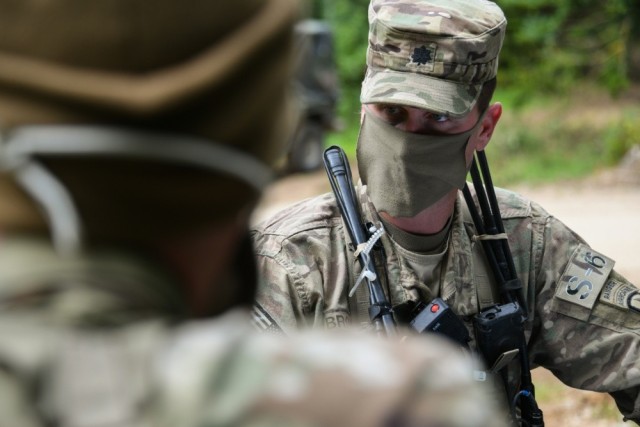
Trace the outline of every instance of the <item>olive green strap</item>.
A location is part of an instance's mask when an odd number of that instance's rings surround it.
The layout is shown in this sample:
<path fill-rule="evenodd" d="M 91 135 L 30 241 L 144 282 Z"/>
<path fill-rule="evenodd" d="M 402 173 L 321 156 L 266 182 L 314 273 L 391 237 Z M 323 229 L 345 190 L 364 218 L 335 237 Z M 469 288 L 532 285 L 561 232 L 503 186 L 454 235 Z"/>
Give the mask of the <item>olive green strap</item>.
<path fill-rule="evenodd" d="M 489 268 L 488 262 L 482 246 L 479 239 L 473 236 L 471 240 L 472 274 L 472 279 L 476 289 L 479 308 L 481 310 L 496 304 L 498 301 L 497 296 L 494 292 L 494 285 L 492 273 Z M 463 216 L 465 223 L 472 223 L 471 215 L 466 204 L 462 204 Z"/>

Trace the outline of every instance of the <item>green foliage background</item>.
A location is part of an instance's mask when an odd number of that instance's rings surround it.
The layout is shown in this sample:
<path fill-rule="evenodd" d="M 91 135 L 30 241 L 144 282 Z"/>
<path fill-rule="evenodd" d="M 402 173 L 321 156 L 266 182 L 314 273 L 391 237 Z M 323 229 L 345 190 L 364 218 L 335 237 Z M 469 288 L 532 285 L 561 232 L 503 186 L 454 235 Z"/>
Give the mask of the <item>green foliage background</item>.
<path fill-rule="evenodd" d="M 638 111 L 633 102 L 624 102 L 630 89 L 640 81 L 640 0 L 497 0 L 508 19 L 507 35 L 500 59 L 499 87 L 494 99 L 502 102 L 505 107 L 505 115 L 491 145 L 491 156 L 502 166 L 495 181 L 537 181 L 579 176 L 617 161 L 631 145 L 637 144 L 640 133 Z M 313 17 L 328 21 L 334 29 L 336 53 L 341 89 L 340 116 L 345 126 L 343 131 L 330 136 L 329 143 L 342 145 L 347 152 L 353 154 L 358 129 L 359 109 L 359 91 L 365 67 L 365 55 L 367 44 L 367 16 L 368 0 L 315 0 L 310 4 Z M 595 124 L 586 119 L 567 121 L 564 115 L 577 107 L 584 108 L 586 102 L 592 102 L 591 107 L 598 108 L 598 103 L 606 103 L 602 108 L 616 108 L 616 113 L 605 121 L 599 120 Z M 589 95 L 589 100 L 580 98 L 581 93 Z M 545 122 L 540 122 L 539 116 L 544 116 Z M 574 104 L 568 103 L 565 98 L 572 100 Z"/>

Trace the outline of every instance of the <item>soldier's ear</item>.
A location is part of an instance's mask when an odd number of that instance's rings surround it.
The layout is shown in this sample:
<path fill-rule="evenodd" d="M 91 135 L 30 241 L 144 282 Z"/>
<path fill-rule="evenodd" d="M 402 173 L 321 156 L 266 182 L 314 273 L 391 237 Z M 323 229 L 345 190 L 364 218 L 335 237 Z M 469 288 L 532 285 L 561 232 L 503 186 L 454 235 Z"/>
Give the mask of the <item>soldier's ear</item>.
<path fill-rule="evenodd" d="M 361 126 L 364 120 L 365 113 L 365 109 L 364 105 L 361 105 L 360 122 L 360 124 Z"/>
<path fill-rule="evenodd" d="M 488 107 L 486 113 L 484 114 L 477 139 L 476 150 L 483 150 L 488 145 L 496 126 L 502 114 L 502 107 L 501 103 L 497 102 Z"/>

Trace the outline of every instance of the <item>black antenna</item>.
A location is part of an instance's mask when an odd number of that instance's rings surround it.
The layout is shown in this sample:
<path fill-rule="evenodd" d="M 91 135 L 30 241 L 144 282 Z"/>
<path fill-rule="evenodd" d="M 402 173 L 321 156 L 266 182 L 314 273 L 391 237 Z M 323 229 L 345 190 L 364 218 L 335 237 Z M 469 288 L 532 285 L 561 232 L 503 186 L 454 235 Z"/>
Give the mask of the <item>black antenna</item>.
<path fill-rule="evenodd" d="M 524 332 L 524 323 L 528 316 L 526 303 L 522 291 L 522 286 L 517 274 L 506 236 L 502 236 L 505 232 L 485 152 L 481 150 L 476 152 L 470 171 L 482 217 L 479 214 L 470 191 L 467 185 L 463 188 L 463 193 L 484 250 L 498 286 L 503 302 L 517 305 L 522 315 L 519 329 L 518 346 L 521 369 L 521 380 L 520 389 L 513 398 L 512 409 L 520 401 L 521 412 L 520 417 L 527 426 L 534 427 L 544 426 L 542 411 L 538 408 L 535 398 L 535 393 L 530 371 L 530 365 Z M 496 238 L 486 238 L 489 236 L 496 236 Z"/>
<path fill-rule="evenodd" d="M 356 247 L 367 243 L 369 239 L 369 234 L 360 220 L 361 216 L 358 206 L 348 160 L 344 152 L 340 147 L 332 146 L 325 150 L 323 158 L 326 171 L 340 211 L 351 240 Z M 365 277 L 368 286 L 370 298 L 369 316 L 378 331 L 383 331 L 390 336 L 396 335 L 396 324 L 393 317 L 391 305 L 387 300 L 379 280 L 379 276 L 372 258 L 360 253 L 358 258 L 363 271 L 366 269 L 376 274 L 375 280 Z"/>

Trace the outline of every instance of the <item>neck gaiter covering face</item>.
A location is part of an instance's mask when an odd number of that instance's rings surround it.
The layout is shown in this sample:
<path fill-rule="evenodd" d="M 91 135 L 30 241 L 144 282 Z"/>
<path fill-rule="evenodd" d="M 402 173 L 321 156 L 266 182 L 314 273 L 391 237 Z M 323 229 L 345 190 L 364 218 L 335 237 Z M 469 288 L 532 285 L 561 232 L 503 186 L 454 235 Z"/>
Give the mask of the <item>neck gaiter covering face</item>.
<path fill-rule="evenodd" d="M 393 217 L 413 217 L 440 199 L 454 188 L 461 189 L 464 185 L 468 169 L 465 157 L 465 150 L 470 137 L 481 123 L 482 116 L 472 129 L 462 133 L 451 135 L 426 135 L 407 132 L 398 129 L 365 110 L 365 116 L 361 127 L 357 145 L 357 154 L 358 168 L 362 182 L 367 185 L 368 194 L 377 210 L 381 212 L 386 212 Z"/>

